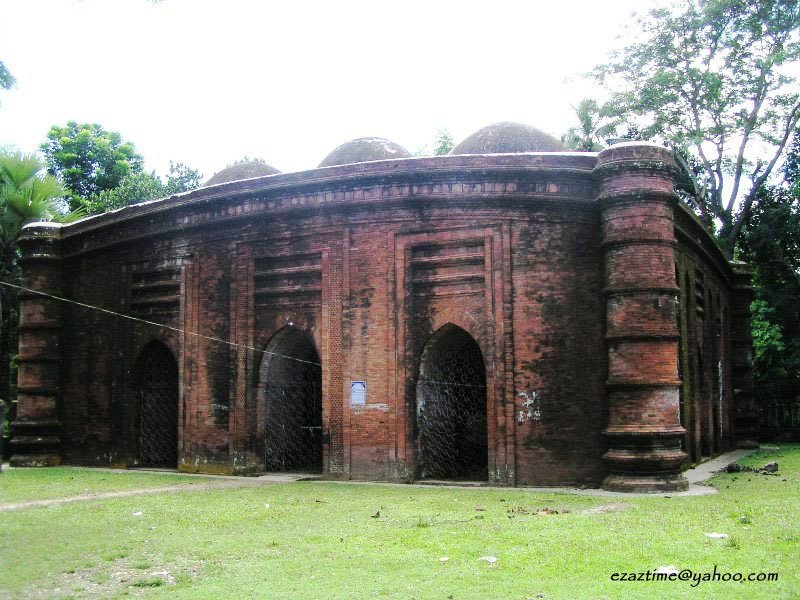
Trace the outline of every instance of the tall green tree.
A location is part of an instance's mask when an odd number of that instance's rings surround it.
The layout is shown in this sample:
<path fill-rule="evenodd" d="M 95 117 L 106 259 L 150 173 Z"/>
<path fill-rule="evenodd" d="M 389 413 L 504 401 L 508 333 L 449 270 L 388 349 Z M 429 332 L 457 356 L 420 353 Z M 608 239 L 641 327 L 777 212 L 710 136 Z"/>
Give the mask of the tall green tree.
<path fill-rule="evenodd" d="M 143 168 L 143 157 L 137 153 L 133 144 L 123 140 L 119 133 L 106 130 L 98 124 L 69 121 L 65 127 L 53 126 L 48 133 L 47 140 L 41 147 L 46 160 L 48 172 L 61 180 L 69 193 L 69 210 L 76 210 L 104 191 L 116 189 L 127 175 L 141 172 Z"/>
<path fill-rule="evenodd" d="M 638 18 L 626 45 L 612 55 L 610 61 L 597 67 L 592 75 L 610 90 L 609 113 L 637 127 L 643 138 L 657 140 L 695 156 L 703 196 L 697 199 L 697 207 L 705 223 L 720 222 L 718 234 L 726 254 L 732 256 L 742 226 L 759 201 L 759 192 L 781 161 L 790 136 L 800 119 L 800 92 L 795 74 L 800 63 L 800 0 L 678 0 L 667 8 L 653 10 Z"/>
<path fill-rule="evenodd" d="M 795 134 L 783 169 L 784 179 L 780 184 L 763 187 L 759 192 L 759 201 L 755 203 L 750 215 L 743 225 L 739 245 L 739 256 L 753 265 L 756 299 L 753 304 L 754 377 L 757 384 L 756 391 L 763 405 L 775 400 L 792 400 L 800 397 L 800 129 Z"/>
<path fill-rule="evenodd" d="M 0 154 L 0 281 L 19 285 L 20 277 L 18 263 L 19 251 L 17 243 L 21 229 L 25 224 L 36 221 L 67 220 L 75 216 L 65 216 L 60 211 L 65 190 L 54 177 L 42 174 L 44 166 L 38 158 L 15 153 Z M 11 357 L 15 352 L 18 309 L 17 291 L 6 285 L 0 285 L 0 399 L 9 400 L 11 385 Z"/>

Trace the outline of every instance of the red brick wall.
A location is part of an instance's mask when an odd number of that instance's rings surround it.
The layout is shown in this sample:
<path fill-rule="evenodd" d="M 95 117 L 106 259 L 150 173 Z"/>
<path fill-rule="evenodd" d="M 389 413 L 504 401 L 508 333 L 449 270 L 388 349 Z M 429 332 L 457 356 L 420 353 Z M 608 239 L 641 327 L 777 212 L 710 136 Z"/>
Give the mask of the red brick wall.
<path fill-rule="evenodd" d="M 480 347 L 486 366 L 490 481 L 505 484 L 598 484 L 606 474 L 604 429 L 608 423 L 606 334 L 616 335 L 618 324 L 636 322 L 641 333 L 657 336 L 675 312 L 668 295 L 609 305 L 607 332 L 604 272 L 611 268 L 613 285 L 639 284 L 675 271 L 675 262 L 628 247 L 606 251 L 614 235 L 608 220 L 603 233 L 596 194 L 595 155 L 461 156 L 366 163 L 231 183 L 100 217 L 63 229 L 61 252 L 66 295 L 75 300 L 157 322 L 182 332 L 73 307 L 63 313 L 60 410 L 63 455 L 73 463 L 132 465 L 137 461 L 137 358 L 150 340 L 161 339 L 175 355 L 179 369 L 179 463 L 182 470 L 254 472 L 264 467 L 259 378 L 263 350 L 283 327 L 296 327 L 313 341 L 322 363 L 324 470 L 328 477 L 407 480 L 415 476 L 417 450 L 414 432 L 416 382 L 422 350 L 434 332 L 449 323 L 468 331 Z M 613 227 L 622 235 L 660 236 L 672 226 L 669 213 L 633 205 Z M 674 407 L 653 397 L 644 414 L 654 423 L 675 420 Z M 676 378 L 676 351 L 647 364 L 666 379 Z M 611 376 L 634 376 L 643 358 L 635 353 L 616 362 Z M 367 405 L 349 406 L 350 381 L 367 380 Z M 662 180 L 628 175 L 614 185 L 663 186 Z M 536 394 L 539 418 L 528 418 L 523 400 Z"/>
<path fill-rule="evenodd" d="M 676 281 L 680 289 L 677 320 L 681 337 L 679 368 L 681 373 L 682 423 L 687 431 L 683 444 L 691 462 L 696 462 L 707 456 L 735 447 L 737 439 L 735 424 L 736 407 L 740 400 L 734 396 L 734 391 L 749 392 L 751 375 L 749 357 L 737 358 L 734 350 L 738 332 L 743 328 L 746 332 L 744 348 L 749 348 L 749 288 L 738 289 L 737 277 L 712 241 L 704 235 L 701 224 L 683 207 L 676 211 L 676 230 L 678 245 L 675 252 L 676 262 Z M 741 371 L 743 367 L 745 372 L 740 382 L 735 381 L 737 367 Z M 744 291 L 745 303 L 739 302 Z"/>

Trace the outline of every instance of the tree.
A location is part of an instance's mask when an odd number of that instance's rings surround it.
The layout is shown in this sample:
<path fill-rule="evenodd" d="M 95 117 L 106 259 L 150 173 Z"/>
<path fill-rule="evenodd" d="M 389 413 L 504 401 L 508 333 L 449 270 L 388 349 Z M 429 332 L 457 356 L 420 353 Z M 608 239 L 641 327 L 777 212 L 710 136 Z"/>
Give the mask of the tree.
<path fill-rule="evenodd" d="M 183 163 L 176 163 L 170 162 L 170 166 L 166 181 L 164 185 L 164 196 L 190 191 L 199 188 L 201 185 L 202 175 L 198 170 L 194 169 Z"/>
<path fill-rule="evenodd" d="M 53 126 L 48 133 L 48 141 L 40 146 L 47 163 L 48 172 L 61 180 L 69 193 L 69 206 L 72 211 L 77 209 L 104 191 L 116 188 L 128 174 L 141 173 L 143 166 L 143 157 L 137 153 L 133 144 L 124 141 L 119 133 L 107 131 L 98 124 L 79 124 L 71 120 L 65 127 Z"/>
<path fill-rule="evenodd" d="M 45 167 L 37 157 L 16 154 L 0 154 L 0 281 L 19 285 L 20 281 L 17 241 L 22 227 L 29 222 L 72 219 L 79 215 L 64 215 L 59 211 L 60 201 L 66 191 L 53 176 L 40 174 Z M 11 373 L 10 364 L 16 341 L 17 295 L 15 288 L 0 284 L 0 365 L 0 400 L 9 400 L 11 385 Z"/>
<path fill-rule="evenodd" d="M 438 133 L 435 142 L 435 146 L 433 152 L 433 156 L 438 156 L 447 155 L 454 148 L 454 141 L 452 136 L 447 129 L 441 129 Z"/>
<path fill-rule="evenodd" d="M 774 397 L 782 395 L 782 389 L 785 385 L 784 379 L 788 375 L 784 363 L 785 346 L 783 328 L 780 324 L 775 322 L 775 308 L 771 307 L 767 301 L 762 299 L 753 300 L 751 305 L 753 346 L 754 354 L 754 378 L 759 392 L 766 391 L 766 397 Z"/>
<path fill-rule="evenodd" d="M 800 396 L 800 128 L 795 133 L 783 170 L 784 178 L 780 185 L 762 187 L 759 191 L 758 200 L 743 225 L 739 243 L 739 256 L 753 265 L 756 299 L 751 306 L 753 315 L 754 373 L 757 395 L 764 406 L 771 401 L 792 401 Z"/>
<path fill-rule="evenodd" d="M 578 105 L 572 107 L 574 113 L 578 120 L 579 126 L 570 128 L 561 138 L 562 143 L 569 149 L 580 151 L 595 152 L 603 150 L 608 139 L 614 137 L 621 120 L 617 117 L 609 117 L 609 105 L 600 105 L 596 100 L 589 98 L 583 98 Z"/>
<path fill-rule="evenodd" d="M 788 139 L 800 119 L 800 97 L 794 73 L 800 60 L 800 0 L 681 0 L 669 8 L 653 10 L 637 19 L 634 40 L 611 56 L 609 63 L 598 66 L 592 74 L 611 91 L 608 112 L 636 126 L 645 139 L 655 139 L 697 157 L 702 185 L 695 186 L 704 194 L 696 200 L 698 211 L 707 225 L 717 219 L 720 225 L 718 234 L 725 252 L 731 257 L 742 226 L 759 200 L 758 191 L 767 182 L 783 156 Z"/>
<path fill-rule="evenodd" d="M 123 178 L 118 187 L 95 194 L 83 202 L 88 214 L 98 214 L 146 201 L 164 197 L 199 188 L 201 177 L 199 172 L 182 163 L 171 163 L 165 183 L 153 172 L 148 173 L 144 171 L 130 174 Z"/>
<path fill-rule="evenodd" d="M 142 171 L 126 175 L 120 182 L 119 186 L 112 189 L 104 190 L 82 201 L 82 205 L 86 208 L 88 214 L 93 215 L 100 214 L 163 196 L 162 192 L 163 184 L 154 172 L 150 173 Z"/>
<path fill-rule="evenodd" d="M 773 196 L 759 203 L 747 223 L 743 227 L 739 254 L 754 267 L 754 284 L 756 295 L 752 308 L 753 317 L 754 375 L 757 392 L 762 400 L 796 398 L 800 393 L 800 253 L 800 200 L 797 196 L 790 202 Z M 775 190 L 765 190 L 763 194 L 775 195 Z"/>
<path fill-rule="evenodd" d="M 16 80 L 2 61 L 0 61 L 0 89 L 4 89 L 7 90 L 14 86 Z"/>
<path fill-rule="evenodd" d="M 2 61 L 0 61 L 0 89 L 6 90 L 10 89 L 15 85 L 16 81 L 13 76 Z"/>
<path fill-rule="evenodd" d="M 431 153 L 431 147 L 428 143 L 418 148 L 413 154 L 415 157 L 438 156 L 447 155 L 453 148 L 455 146 L 453 137 L 446 128 L 444 128 L 439 130 L 433 143 L 433 150 Z"/>

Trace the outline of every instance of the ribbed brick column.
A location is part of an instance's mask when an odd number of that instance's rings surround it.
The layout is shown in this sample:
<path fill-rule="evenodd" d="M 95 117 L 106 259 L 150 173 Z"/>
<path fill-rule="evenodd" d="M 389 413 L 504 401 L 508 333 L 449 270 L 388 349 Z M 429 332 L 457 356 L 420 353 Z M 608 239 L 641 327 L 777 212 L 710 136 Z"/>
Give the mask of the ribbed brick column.
<path fill-rule="evenodd" d="M 734 433 L 739 447 L 757 447 L 760 433 L 760 413 L 753 391 L 753 373 L 751 324 L 750 305 L 753 299 L 752 270 L 746 263 L 733 262 L 734 276 L 734 287 L 731 305 L 732 355 L 732 371 L 734 402 Z"/>
<path fill-rule="evenodd" d="M 18 403 L 16 420 L 12 423 L 11 466 L 51 466 L 60 464 L 60 427 L 57 404 L 59 393 L 60 364 L 59 341 L 61 326 L 59 301 L 23 290 L 20 294 L 19 362 L 17 397 Z M 53 225 L 35 224 L 25 228 L 19 243 L 22 253 L 23 287 L 56 295 L 61 294 L 60 227 Z"/>
<path fill-rule="evenodd" d="M 614 146 L 600 153 L 595 173 L 599 184 L 604 246 L 608 366 L 607 395 L 609 406 L 609 421 L 605 432 L 609 449 L 604 456 L 610 473 L 603 483 L 603 489 L 627 492 L 660 492 L 686 490 L 689 484 L 680 471 L 686 455 L 679 447 L 684 431 L 679 419 L 678 338 L 676 315 L 678 290 L 675 280 L 673 205 L 676 199 L 673 189 L 676 166 L 668 149 L 650 144 L 628 143 Z"/>

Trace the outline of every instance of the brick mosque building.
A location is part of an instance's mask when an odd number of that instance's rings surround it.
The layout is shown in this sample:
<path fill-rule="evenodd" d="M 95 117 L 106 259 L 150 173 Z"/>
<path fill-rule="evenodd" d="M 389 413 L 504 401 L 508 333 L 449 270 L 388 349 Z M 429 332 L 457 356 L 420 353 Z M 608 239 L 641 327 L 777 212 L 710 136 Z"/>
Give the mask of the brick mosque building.
<path fill-rule="evenodd" d="M 27 292 L 22 292 L 17 419 L 13 422 L 12 465 L 60 464 L 163 467 L 195 472 L 246 473 L 281 470 L 317 472 L 328 478 L 384 480 L 481 480 L 500 485 L 586 485 L 621 491 L 675 491 L 688 487 L 680 469 L 753 436 L 757 421 L 750 390 L 749 273 L 745 265 L 729 262 L 674 191 L 677 168 L 668 149 L 647 143 L 616 144 L 598 154 L 566 152 L 556 139 L 526 125 L 500 123 L 477 131 L 446 156 L 415 158 L 394 142 L 366 137 L 335 148 L 316 169 L 284 174 L 262 163 L 239 164 L 219 172 L 201 189 L 64 225 L 34 224 L 26 228 L 21 243 Z"/>

